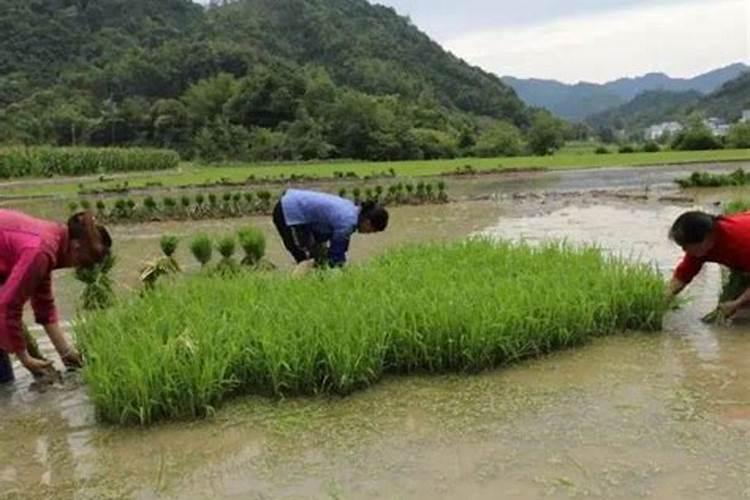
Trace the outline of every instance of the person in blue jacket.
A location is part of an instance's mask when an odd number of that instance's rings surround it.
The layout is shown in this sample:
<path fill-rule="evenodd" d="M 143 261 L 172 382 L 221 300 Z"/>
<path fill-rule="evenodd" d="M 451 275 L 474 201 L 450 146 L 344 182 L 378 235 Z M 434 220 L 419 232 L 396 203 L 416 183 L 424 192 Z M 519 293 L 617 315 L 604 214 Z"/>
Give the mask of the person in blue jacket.
<path fill-rule="evenodd" d="M 345 265 L 351 236 L 356 231 L 363 233 L 383 232 L 387 227 L 389 219 L 388 211 L 377 203 L 369 201 L 359 206 L 344 198 L 329 194 L 304 190 L 288 189 L 273 209 L 273 221 L 286 248 L 298 264 L 311 263 L 315 260 L 320 260 L 320 251 L 328 245 L 327 256 L 323 257 L 332 267 L 339 267 Z"/>

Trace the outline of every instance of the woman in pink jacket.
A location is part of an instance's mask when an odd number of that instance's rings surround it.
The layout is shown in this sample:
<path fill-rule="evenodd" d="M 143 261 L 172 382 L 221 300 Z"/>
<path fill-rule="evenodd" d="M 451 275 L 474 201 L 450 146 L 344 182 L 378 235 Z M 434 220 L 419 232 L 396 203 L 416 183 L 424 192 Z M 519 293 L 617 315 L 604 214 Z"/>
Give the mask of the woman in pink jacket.
<path fill-rule="evenodd" d="M 51 272 L 58 269 L 87 267 L 100 262 L 109 253 L 112 242 L 106 229 L 95 224 L 94 216 L 88 212 L 81 212 L 71 217 L 65 225 L 31 217 L 19 212 L 0 209 L 0 351 L 0 355 L 13 352 L 22 364 L 34 375 L 44 374 L 52 362 L 34 357 L 28 351 L 23 332 L 22 318 L 24 305 L 30 300 L 37 323 L 43 326 L 52 343 L 66 366 L 80 366 L 82 362 L 80 355 L 67 341 L 58 323 L 58 317 L 52 292 Z"/>

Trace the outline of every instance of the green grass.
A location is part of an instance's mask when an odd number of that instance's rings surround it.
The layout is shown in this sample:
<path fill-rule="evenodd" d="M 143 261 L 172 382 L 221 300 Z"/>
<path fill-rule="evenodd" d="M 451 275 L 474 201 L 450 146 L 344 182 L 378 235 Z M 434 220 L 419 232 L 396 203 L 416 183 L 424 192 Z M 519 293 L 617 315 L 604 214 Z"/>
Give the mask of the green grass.
<path fill-rule="evenodd" d="M 282 396 L 347 393 L 370 386 L 387 373 L 478 371 L 583 343 L 592 337 L 625 330 L 660 330 L 665 308 L 663 282 L 655 268 L 606 257 L 598 249 L 576 249 L 555 243 L 540 247 L 475 240 L 463 243 L 409 247 L 389 253 L 364 266 L 316 274 L 301 280 L 273 273 L 246 273 L 231 279 L 201 274 L 141 297 L 133 297 L 113 309 L 89 315 L 75 327 L 77 342 L 88 360 L 84 375 L 98 417 L 106 422 L 147 424 L 163 419 L 192 418 L 210 415 L 215 407 L 229 397 L 244 394 Z"/>
<path fill-rule="evenodd" d="M 333 178 L 335 172 L 355 172 L 362 177 L 386 172 L 391 168 L 401 177 L 433 176 L 454 171 L 467 165 L 481 171 L 524 169 L 544 169 L 561 170 L 579 168 L 598 168 L 737 161 L 750 161 L 750 149 L 687 152 L 683 151 L 667 151 L 655 153 L 612 154 L 604 155 L 572 152 L 543 157 L 525 157 L 488 159 L 470 158 L 447 160 L 389 162 L 338 162 L 297 164 L 204 166 L 185 163 L 180 168 L 167 171 L 131 174 L 104 182 L 97 180 L 61 179 L 54 183 L 21 182 L 1 188 L 5 196 L 74 196 L 78 191 L 80 182 L 87 188 L 112 188 L 127 179 L 130 188 L 144 188 L 150 183 L 161 183 L 164 188 L 217 182 L 224 179 L 234 182 L 245 181 L 251 174 L 256 178 L 301 175 L 324 179 Z"/>

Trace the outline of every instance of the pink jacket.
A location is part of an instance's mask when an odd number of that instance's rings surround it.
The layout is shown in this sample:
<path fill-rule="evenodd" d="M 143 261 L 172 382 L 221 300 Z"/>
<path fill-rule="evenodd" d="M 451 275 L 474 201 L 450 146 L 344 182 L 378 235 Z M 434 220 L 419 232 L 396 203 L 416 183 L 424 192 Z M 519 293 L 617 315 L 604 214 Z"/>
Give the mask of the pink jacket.
<path fill-rule="evenodd" d="M 18 212 L 7 210 L 0 210 L 0 283 L 4 282 L 0 287 L 0 349 L 7 352 L 22 352 L 26 347 L 22 332 L 23 305 L 30 299 L 37 323 L 43 325 L 56 323 L 58 318 L 51 286 L 51 272 L 63 266 L 68 244 L 68 231 L 64 225 L 34 218 Z"/>

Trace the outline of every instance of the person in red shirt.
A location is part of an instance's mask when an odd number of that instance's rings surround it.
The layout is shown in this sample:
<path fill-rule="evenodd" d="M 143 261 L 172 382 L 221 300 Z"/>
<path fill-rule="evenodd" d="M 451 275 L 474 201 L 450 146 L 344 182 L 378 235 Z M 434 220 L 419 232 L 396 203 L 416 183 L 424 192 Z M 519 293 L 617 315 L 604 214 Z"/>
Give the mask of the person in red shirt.
<path fill-rule="evenodd" d="M 715 216 L 701 211 L 691 211 L 683 214 L 676 220 L 670 230 L 669 237 L 685 251 L 685 256 L 674 271 L 670 286 L 670 294 L 675 297 L 689 284 L 700 271 L 706 262 L 719 263 L 731 269 L 743 272 L 750 272 L 750 212 L 729 216 Z M 730 319 L 740 309 L 750 305 L 750 288 L 735 299 L 718 305 L 721 311 Z"/>
<path fill-rule="evenodd" d="M 30 300 L 34 313 L 36 322 L 43 326 L 52 343 L 66 366 L 79 366 L 83 363 L 80 355 L 67 341 L 59 325 L 51 284 L 51 271 L 64 268 L 85 268 L 101 262 L 109 253 L 113 241 L 105 228 L 96 224 L 91 212 L 83 212 L 73 215 L 65 225 L 35 218 L 16 211 L 0 210 L 0 350 L 0 354 L 14 353 L 22 364 L 34 375 L 45 374 L 52 362 L 34 357 L 29 354 L 23 332 L 22 318 L 24 304 Z"/>

